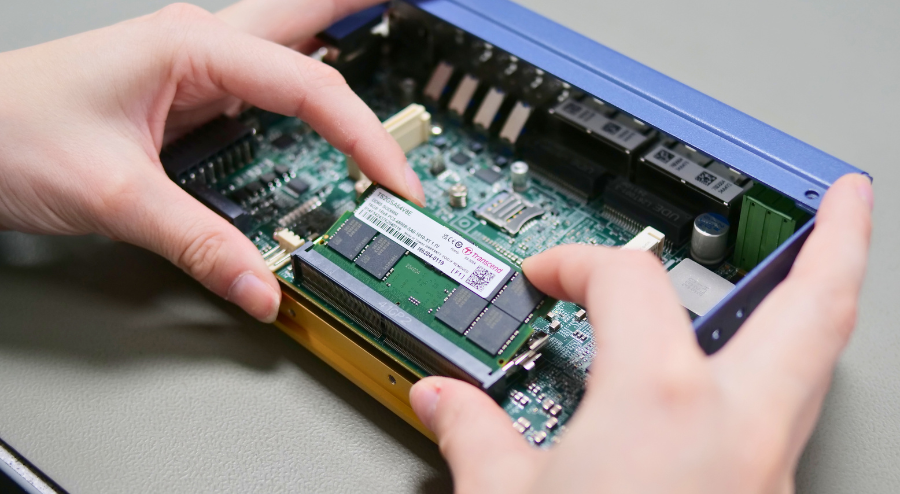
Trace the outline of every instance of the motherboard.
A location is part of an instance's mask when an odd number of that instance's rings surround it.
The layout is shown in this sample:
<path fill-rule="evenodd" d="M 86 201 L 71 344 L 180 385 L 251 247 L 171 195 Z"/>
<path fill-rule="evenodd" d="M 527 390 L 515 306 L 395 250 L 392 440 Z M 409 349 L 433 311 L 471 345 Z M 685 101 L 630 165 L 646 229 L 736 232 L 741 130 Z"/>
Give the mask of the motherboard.
<path fill-rule="evenodd" d="M 427 202 L 422 208 L 369 181 L 351 159 L 333 147 L 303 121 L 253 108 L 234 118 L 218 118 L 163 150 L 161 161 L 171 178 L 249 237 L 288 292 L 306 299 L 376 351 L 415 376 L 444 375 L 466 380 L 491 395 L 509 414 L 513 427 L 535 446 L 546 447 L 558 441 L 581 398 L 595 352 L 594 333 L 585 307 L 548 298 L 529 283 L 521 268 L 524 259 L 562 244 L 582 244 L 649 251 L 660 259 L 691 318 L 704 316 L 750 271 L 810 217 L 789 200 L 696 149 L 494 47 L 422 14 L 407 4 L 397 3 L 397 10 L 364 18 L 342 39 L 327 36 L 318 57 L 339 69 L 400 145 L 423 186 Z"/>

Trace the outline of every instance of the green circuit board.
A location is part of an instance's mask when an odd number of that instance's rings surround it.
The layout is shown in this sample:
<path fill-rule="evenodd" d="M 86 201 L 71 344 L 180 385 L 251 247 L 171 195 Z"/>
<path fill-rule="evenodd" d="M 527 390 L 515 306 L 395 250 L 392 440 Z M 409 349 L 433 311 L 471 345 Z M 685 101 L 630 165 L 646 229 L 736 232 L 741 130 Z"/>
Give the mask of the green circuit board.
<path fill-rule="evenodd" d="M 516 192 L 544 212 L 528 222 L 515 235 L 497 228 L 475 213 L 500 192 L 512 190 L 509 165 L 513 159 L 506 146 L 431 108 L 432 124 L 430 140 L 407 153 L 408 160 L 422 182 L 427 201 L 425 211 L 518 269 L 524 259 L 561 244 L 622 246 L 639 233 L 639 227 L 605 210 L 602 196 L 587 202 L 541 175 L 532 172 L 525 188 Z M 214 188 L 235 202 L 251 215 L 252 223 L 248 235 L 263 255 L 279 248 L 272 233 L 286 227 L 310 243 L 330 234 L 358 205 L 358 192 L 348 174 L 345 157 L 303 122 L 293 118 L 278 118 L 259 128 L 259 113 L 250 112 L 241 117 L 245 123 L 257 127 L 256 152 L 250 164 L 215 184 Z M 530 425 L 522 433 L 531 442 L 542 447 L 554 443 L 583 396 L 586 373 L 594 354 L 593 331 L 581 308 L 569 302 L 556 302 L 550 310 L 559 327 L 551 329 L 549 318 L 535 317 L 528 321 L 530 332 L 550 334 L 538 368 L 526 377 L 510 385 L 500 404 L 514 421 Z M 416 374 L 425 377 L 429 372 L 400 352 L 382 342 L 301 284 L 296 284 L 290 263 L 275 272 L 279 277 Z M 375 83 L 358 93 L 383 121 L 406 106 L 386 89 L 392 86 L 388 74 L 379 74 Z M 451 207 L 447 189 L 460 182 L 469 188 L 466 207 Z M 667 247 L 661 258 L 665 268 L 671 268 L 686 256 L 686 247 L 674 249 Z M 439 294 L 451 289 L 455 282 L 434 278 Z M 737 271 L 726 262 L 718 271 L 724 278 L 733 278 Z M 407 254 L 404 261 L 415 269 L 427 269 L 422 262 Z M 440 300 L 422 301 L 422 312 L 439 304 Z M 349 269 L 356 268 L 348 261 L 331 257 Z M 491 170 L 492 181 L 482 179 L 483 170 Z M 499 361 L 510 357 L 503 353 Z M 396 278 L 402 285 L 403 275 Z"/>

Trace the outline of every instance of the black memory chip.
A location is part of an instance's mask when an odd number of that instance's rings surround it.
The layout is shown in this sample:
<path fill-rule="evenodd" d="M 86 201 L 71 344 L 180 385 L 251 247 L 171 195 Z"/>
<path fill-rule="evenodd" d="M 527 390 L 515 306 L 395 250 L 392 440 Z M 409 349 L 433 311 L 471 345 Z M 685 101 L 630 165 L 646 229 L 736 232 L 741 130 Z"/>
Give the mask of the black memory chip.
<path fill-rule="evenodd" d="M 487 168 L 483 168 L 478 170 L 474 173 L 474 176 L 491 185 L 492 185 L 498 181 L 502 178 L 501 174 L 491 169 Z"/>
<path fill-rule="evenodd" d="M 467 164 L 470 160 L 470 158 L 466 155 L 462 153 L 456 153 L 450 158 L 451 160 L 452 161 L 458 165 L 463 165 Z"/>
<path fill-rule="evenodd" d="M 391 240 L 386 235 L 379 235 L 365 250 L 355 262 L 360 267 L 378 279 L 383 279 L 406 252 L 406 248 Z"/>
<path fill-rule="evenodd" d="M 463 286 L 459 286 L 454 291 L 440 308 L 435 317 L 446 324 L 453 329 L 460 333 L 464 332 L 487 305 L 487 301 L 483 299 L 473 292 Z"/>
<path fill-rule="evenodd" d="M 272 145 L 278 149 L 285 149 L 290 146 L 295 142 L 295 138 L 290 134 L 283 134 L 277 138 L 272 141 Z"/>
<path fill-rule="evenodd" d="M 504 345 L 516 331 L 520 327 L 520 322 L 505 313 L 496 307 L 492 306 L 487 309 L 484 314 L 474 325 L 466 336 L 471 341 L 487 352 L 492 355 L 496 355 Z"/>
<path fill-rule="evenodd" d="M 494 302 L 494 306 L 499 308 L 520 322 L 524 322 L 537 306 L 546 296 L 534 287 L 521 273 L 507 285 Z"/>
<path fill-rule="evenodd" d="M 286 184 L 288 188 L 300 195 L 307 191 L 311 187 L 307 182 L 300 178 L 295 178 Z"/>
<path fill-rule="evenodd" d="M 328 242 L 328 246 L 350 260 L 353 260 L 372 239 L 377 233 L 375 229 L 370 226 L 363 223 L 352 215 L 334 235 Z"/>

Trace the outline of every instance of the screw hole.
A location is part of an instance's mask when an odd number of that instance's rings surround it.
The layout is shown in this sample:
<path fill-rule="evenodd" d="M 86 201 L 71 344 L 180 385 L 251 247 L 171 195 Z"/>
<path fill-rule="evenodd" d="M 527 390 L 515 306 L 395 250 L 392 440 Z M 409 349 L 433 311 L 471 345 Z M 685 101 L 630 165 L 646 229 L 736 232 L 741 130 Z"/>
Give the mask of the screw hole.
<path fill-rule="evenodd" d="M 744 317 L 744 311 L 742 308 L 737 310 L 736 315 L 735 313 L 736 318 L 741 319 Z"/>
<path fill-rule="evenodd" d="M 391 385 L 396 385 L 396 380 L 394 376 L 392 375 L 388 375 L 388 379 Z"/>
<path fill-rule="evenodd" d="M 288 309 L 288 314 L 292 317 L 296 317 L 296 312 L 292 309 Z"/>
<path fill-rule="evenodd" d="M 814 200 L 819 198 L 819 194 L 817 191 L 811 190 L 807 190 L 805 194 L 806 197 L 811 200 Z"/>
<path fill-rule="evenodd" d="M 720 331 L 719 329 L 715 329 L 712 333 L 711 336 L 713 340 L 718 341 L 720 337 Z"/>

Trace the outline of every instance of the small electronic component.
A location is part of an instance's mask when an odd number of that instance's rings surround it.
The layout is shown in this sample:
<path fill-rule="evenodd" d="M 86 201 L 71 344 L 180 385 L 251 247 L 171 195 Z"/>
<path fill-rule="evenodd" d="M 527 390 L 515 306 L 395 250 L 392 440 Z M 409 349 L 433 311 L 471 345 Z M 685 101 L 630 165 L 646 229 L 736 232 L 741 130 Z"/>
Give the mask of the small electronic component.
<path fill-rule="evenodd" d="M 676 246 L 680 245 L 689 239 L 693 221 L 693 215 L 673 205 L 644 189 L 627 181 L 623 178 L 618 178 L 608 185 L 604 194 L 607 208 L 611 208 L 626 220 L 630 219 L 643 227 L 651 226 L 664 234 L 666 238 Z"/>
<path fill-rule="evenodd" d="M 727 218 L 715 213 L 705 213 L 695 217 L 691 241 L 690 253 L 692 258 L 702 264 L 710 265 L 719 263 L 726 257 L 730 227 Z"/>
<path fill-rule="evenodd" d="M 170 178 L 184 185 L 195 182 L 203 184 L 213 184 L 252 161 L 255 149 L 255 130 L 232 118 L 222 116 L 208 123 L 163 149 L 159 159 Z"/>
<path fill-rule="evenodd" d="M 448 190 L 450 206 L 454 208 L 466 208 L 467 203 L 468 188 L 464 184 L 458 183 L 451 186 Z"/>
<path fill-rule="evenodd" d="M 510 113 L 499 134 L 500 138 L 512 144 L 516 143 L 533 111 L 532 107 L 521 101 L 517 101 L 515 105 Z"/>
<path fill-rule="evenodd" d="M 454 72 L 454 67 L 448 63 L 442 61 L 436 66 L 424 88 L 423 93 L 426 97 L 434 101 L 440 100 Z"/>
<path fill-rule="evenodd" d="M 524 417 L 519 417 L 513 424 L 513 428 L 522 435 L 531 427 L 531 422 Z"/>
<path fill-rule="evenodd" d="M 363 223 L 355 217 L 351 215 L 337 232 L 328 240 L 328 246 L 346 258 L 352 261 L 374 237 L 377 233 L 375 229 L 370 226 Z"/>
<path fill-rule="evenodd" d="M 555 401 L 549 398 L 546 398 L 542 401 L 541 405 L 542 407 L 545 411 L 549 411 L 551 407 L 555 406 Z"/>
<path fill-rule="evenodd" d="M 488 184 L 492 185 L 502 179 L 502 175 L 498 172 L 492 169 L 488 168 L 482 168 L 477 170 L 473 175 Z"/>
<path fill-rule="evenodd" d="M 578 321 L 583 321 L 587 318 L 587 314 L 585 309 L 579 309 L 574 315 L 575 319 Z"/>
<path fill-rule="evenodd" d="M 548 430 L 552 430 L 556 428 L 558 426 L 559 420 L 555 417 L 550 417 L 544 424 L 544 428 Z"/>
<path fill-rule="evenodd" d="M 265 172 L 267 173 L 262 173 L 259 177 L 259 182 L 264 186 L 270 186 L 275 182 L 277 178 L 275 173 L 269 172 Z"/>
<path fill-rule="evenodd" d="M 492 86 L 488 91 L 474 117 L 473 122 L 475 126 L 483 131 L 489 130 L 493 123 L 501 107 L 506 96 L 504 92 Z"/>
<path fill-rule="evenodd" d="M 301 178 L 296 178 L 286 183 L 287 187 L 298 195 L 301 195 L 307 191 L 310 187 L 309 183 Z"/>
<path fill-rule="evenodd" d="M 290 230 L 283 228 L 275 231 L 274 235 L 274 239 L 278 242 L 280 247 L 289 253 L 304 245 L 305 241 Z"/>
<path fill-rule="evenodd" d="M 280 247 L 274 247 L 262 254 L 268 268 L 271 272 L 275 272 L 288 264 L 291 260 L 290 252 Z"/>
<path fill-rule="evenodd" d="M 254 196 L 258 195 L 262 191 L 263 191 L 265 187 L 257 181 L 255 181 L 247 184 L 244 190 L 246 190 L 249 195 Z"/>
<path fill-rule="evenodd" d="M 463 286 L 458 286 L 451 294 L 437 312 L 435 317 L 439 320 L 459 333 L 464 333 L 488 304 L 488 302 Z"/>
<path fill-rule="evenodd" d="M 479 85 L 479 80 L 472 75 L 466 74 L 459 83 L 448 105 L 448 109 L 461 117 L 464 116 Z"/>
<path fill-rule="evenodd" d="M 289 175 L 290 171 L 290 169 L 287 165 L 278 164 L 273 167 L 273 172 L 279 176 L 283 177 Z"/>
<path fill-rule="evenodd" d="M 680 299 L 683 306 L 695 316 L 703 316 L 719 303 L 724 297 L 734 289 L 734 285 L 720 276 L 690 259 L 685 259 L 669 271 L 668 275 Z"/>
<path fill-rule="evenodd" d="M 472 141 L 469 146 L 469 150 L 476 154 L 480 154 L 484 149 L 484 144 L 478 141 Z"/>
<path fill-rule="evenodd" d="M 559 415 L 559 414 L 562 410 L 562 406 L 558 404 L 554 404 L 547 410 L 549 414 L 555 417 Z"/>
<path fill-rule="evenodd" d="M 271 141 L 271 144 L 278 149 L 285 150 L 296 142 L 294 136 L 288 133 L 285 133 Z"/>
<path fill-rule="evenodd" d="M 528 185 L 528 178 L 529 168 L 526 162 L 520 161 L 515 161 L 510 168 L 510 174 L 512 186 L 515 191 L 522 191 L 526 189 Z"/>
<path fill-rule="evenodd" d="M 547 211 L 537 206 L 533 205 L 517 194 L 503 191 L 495 196 L 476 211 L 476 215 L 486 220 L 495 226 L 513 235 L 517 234 L 528 221 L 542 216 Z"/>
<path fill-rule="evenodd" d="M 734 255 L 734 262 L 737 267 L 748 271 L 752 269 L 792 235 L 802 222 L 806 215 L 793 201 L 772 190 L 757 183 L 744 197 L 738 229 Z"/>
<path fill-rule="evenodd" d="M 539 445 L 543 443 L 546 439 L 548 435 L 547 432 L 543 431 L 539 431 L 532 435 L 532 440 L 535 445 Z"/>
<path fill-rule="evenodd" d="M 253 221 L 251 215 L 245 211 L 242 207 L 232 201 L 217 191 L 199 183 L 195 183 L 186 187 L 186 190 L 207 207 L 225 219 L 237 228 L 243 233 L 247 233 L 253 228 Z"/>
<path fill-rule="evenodd" d="M 546 296 L 536 288 L 527 280 L 523 274 L 518 274 L 494 300 L 493 305 L 499 308 L 520 322 L 526 322 L 532 313 L 545 298 Z"/>
<path fill-rule="evenodd" d="M 462 153 L 456 153 L 449 159 L 454 163 L 461 166 L 464 166 L 469 163 L 470 159 L 466 154 Z"/>
<path fill-rule="evenodd" d="M 468 339 L 492 355 L 496 355 L 516 332 L 520 326 L 520 322 L 510 316 L 503 311 L 494 306 L 490 306 L 484 313 L 475 323 L 466 335 Z"/>
<path fill-rule="evenodd" d="M 406 252 L 406 248 L 389 239 L 388 237 L 382 234 L 377 236 L 365 249 L 358 257 L 355 262 L 360 267 L 378 279 L 383 279 Z"/>
<path fill-rule="evenodd" d="M 434 176 L 437 176 L 446 171 L 446 164 L 443 156 L 439 154 L 431 160 L 431 165 L 429 169 L 430 173 Z"/>
<path fill-rule="evenodd" d="M 431 116 L 421 104 L 411 104 L 382 123 L 384 127 L 400 146 L 405 154 L 428 140 L 431 134 Z M 359 169 L 358 165 L 352 157 L 346 156 L 346 163 L 349 177 L 358 181 L 363 176 Z"/>
<path fill-rule="evenodd" d="M 552 320 L 548 326 L 548 330 L 552 333 L 553 333 L 557 332 L 560 328 L 561 327 L 561 323 L 557 320 Z"/>
<path fill-rule="evenodd" d="M 625 250 L 635 250 L 651 252 L 659 258 L 662 259 L 664 251 L 665 241 L 665 235 L 652 227 L 648 226 L 621 248 Z"/>

